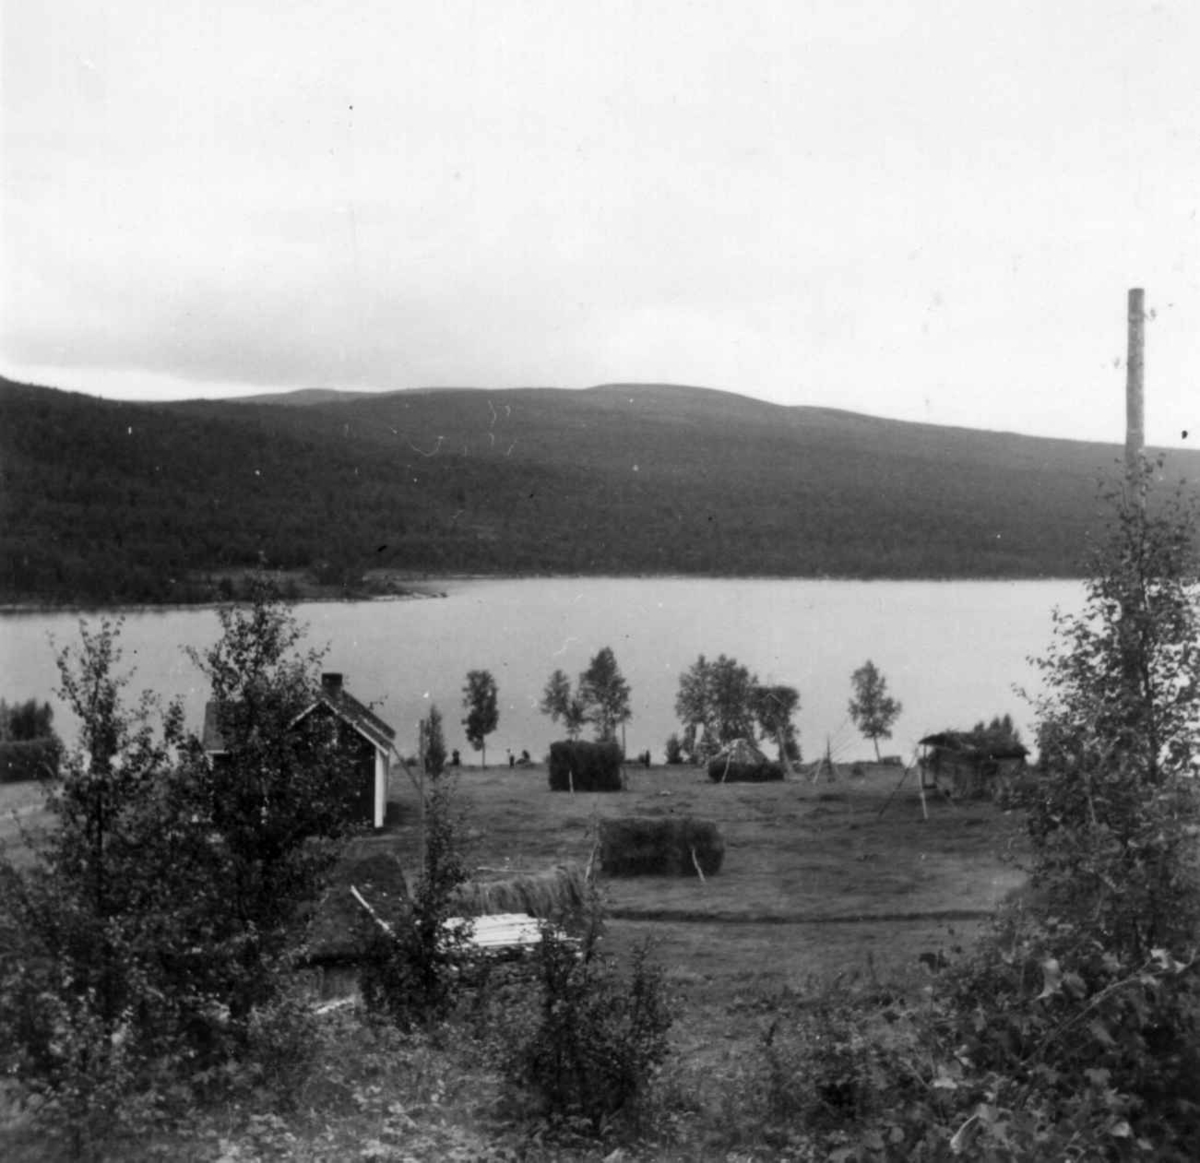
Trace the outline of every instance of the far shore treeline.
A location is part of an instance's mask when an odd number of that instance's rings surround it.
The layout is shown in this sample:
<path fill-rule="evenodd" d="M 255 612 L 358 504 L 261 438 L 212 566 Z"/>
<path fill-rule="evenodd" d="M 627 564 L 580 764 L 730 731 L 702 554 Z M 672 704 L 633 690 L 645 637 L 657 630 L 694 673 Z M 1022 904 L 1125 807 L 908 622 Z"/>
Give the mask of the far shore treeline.
<path fill-rule="evenodd" d="M 1120 450 L 1111 446 L 903 423 L 825 409 L 773 405 L 724 392 L 662 385 L 612 385 L 581 391 L 549 389 L 404 391 L 380 394 L 299 393 L 269 401 L 197 401 L 168 405 L 110 401 L 0 380 L 0 603 L 90 604 L 203 602 L 236 596 L 236 575 L 263 564 L 320 593 L 356 595 L 424 575 L 565 573 L 888 578 L 1078 577 L 1087 535 L 1097 518 L 1096 480 L 1114 469 Z M 1172 477 L 1200 478 L 1200 453 L 1177 452 L 1168 461 Z"/>

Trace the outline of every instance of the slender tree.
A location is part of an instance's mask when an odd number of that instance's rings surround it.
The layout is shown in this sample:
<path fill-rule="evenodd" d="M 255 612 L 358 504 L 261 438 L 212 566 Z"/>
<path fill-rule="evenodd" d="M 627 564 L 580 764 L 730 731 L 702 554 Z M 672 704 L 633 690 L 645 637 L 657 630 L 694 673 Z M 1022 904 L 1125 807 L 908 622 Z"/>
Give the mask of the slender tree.
<path fill-rule="evenodd" d="M 426 770 L 432 778 L 437 778 L 443 773 L 447 757 L 441 713 L 434 704 L 430 709 L 426 722 L 424 759 Z"/>
<path fill-rule="evenodd" d="M 800 754 L 796 728 L 792 718 L 799 708 L 800 699 L 799 692 L 791 686 L 776 684 L 755 687 L 752 692 L 752 711 L 763 738 L 777 745 L 781 764 L 786 759 L 799 762 Z"/>
<path fill-rule="evenodd" d="M 680 746 L 681 753 L 693 760 L 698 758 L 697 750 L 702 740 L 710 740 L 713 734 L 711 725 L 713 716 L 708 678 L 709 663 L 702 653 L 694 664 L 680 674 L 675 704 L 675 711 L 684 728 Z"/>
<path fill-rule="evenodd" d="M 468 714 L 462 721 L 469 742 L 474 749 L 481 752 L 481 766 L 486 767 L 486 737 L 496 729 L 499 717 L 496 681 L 488 670 L 473 670 L 468 672 L 463 691 L 463 705 Z"/>
<path fill-rule="evenodd" d="M 606 646 L 594 656 L 587 669 L 580 675 L 578 687 L 579 700 L 586 709 L 586 717 L 595 727 L 597 739 L 601 741 L 615 741 L 617 728 L 633 716 L 629 704 L 631 691 L 620 670 L 612 650 Z"/>
<path fill-rule="evenodd" d="M 887 694 L 887 681 L 872 661 L 868 660 L 865 664 L 856 670 L 851 677 L 854 695 L 849 704 L 849 715 L 861 733 L 874 744 L 877 761 L 880 757 L 878 739 L 891 739 L 892 727 L 902 711 L 902 704 Z"/>
<path fill-rule="evenodd" d="M 540 712 L 551 717 L 552 721 L 557 721 L 564 716 L 571 696 L 571 686 L 569 678 L 562 669 L 556 667 L 547 681 L 539 707 Z"/>
<path fill-rule="evenodd" d="M 323 651 L 303 648 L 305 631 L 268 577 L 257 576 L 251 580 L 250 602 L 217 611 L 223 634 L 209 650 L 187 652 L 211 683 L 211 703 L 221 741 L 221 753 L 207 760 L 197 739 L 188 750 L 195 815 L 208 819 L 217 840 L 209 851 L 231 940 L 238 941 L 240 965 L 229 1003 L 236 1017 L 244 1017 L 257 1002 L 274 994 L 281 960 L 286 957 L 293 926 L 301 906 L 318 894 L 337 855 L 337 843 L 351 827 L 354 784 L 351 762 L 339 746 L 337 721 L 331 716 L 307 714 L 318 688 Z"/>
<path fill-rule="evenodd" d="M 1143 460 L 1134 480 L 1109 496 L 1114 515 L 1105 537 L 1094 546 L 1084 608 L 1077 616 L 1055 611 L 1055 642 L 1039 663 L 1047 693 L 1037 702 L 1040 762 L 1048 777 L 1036 785 L 1029 819 L 1035 843 L 1035 878 L 1067 912 L 1101 934 L 1106 945 L 1140 957 L 1156 945 L 1190 940 L 1200 916 L 1200 799 L 1195 786 L 1200 763 L 1200 579 L 1195 546 L 1196 504 L 1180 495 L 1156 505 L 1150 494 L 1156 469 Z"/>
<path fill-rule="evenodd" d="M 539 708 L 543 714 L 547 715 L 555 722 L 561 720 L 569 738 L 573 740 L 578 738 L 586 721 L 587 709 L 578 693 L 572 692 L 570 681 L 565 673 L 560 669 L 556 669 L 548 679 Z"/>
<path fill-rule="evenodd" d="M 161 1084 L 175 1064 L 197 1062 L 196 1030 L 206 1025 L 206 1012 L 225 999 L 206 986 L 214 963 L 230 958 L 220 933 L 226 917 L 210 907 L 217 890 L 210 851 L 219 844 L 207 819 L 193 812 L 189 781 L 176 769 L 174 756 L 183 739 L 180 705 L 172 703 L 157 723 L 158 705 L 148 693 L 130 706 L 119 640 L 121 621 L 104 619 L 97 630 L 81 622 L 79 643 L 59 653 L 60 697 L 79 724 L 76 744 L 62 760 L 60 781 L 48 787 L 46 803 L 58 822 L 32 846 L 30 867 L 15 868 L 0 853 L 0 926 L 9 955 L 0 957 L 0 1043 L 10 1049 L 17 1077 L 51 1100 L 43 1108 L 68 1135 L 73 1157 L 93 1157 L 95 1142 L 123 1116 L 122 1100 Z"/>

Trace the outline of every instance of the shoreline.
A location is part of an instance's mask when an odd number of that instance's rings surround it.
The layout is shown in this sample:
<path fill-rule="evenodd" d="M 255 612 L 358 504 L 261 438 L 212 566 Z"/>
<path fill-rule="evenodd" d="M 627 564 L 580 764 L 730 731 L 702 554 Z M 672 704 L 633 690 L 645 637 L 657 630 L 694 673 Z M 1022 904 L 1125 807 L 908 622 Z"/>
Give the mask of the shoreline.
<path fill-rule="evenodd" d="M 307 587 L 307 592 L 280 598 L 286 605 L 300 606 L 321 603 L 340 603 L 414 601 L 444 599 L 449 596 L 443 586 L 461 583 L 532 581 L 607 580 L 656 581 L 793 582 L 825 582 L 871 584 L 1008 584 L 1084 582 L 1086 577 L 1034 575 L 1028 576 L 956 575 L 883 577 L 868 577 L 844 575 L 700 574 L 665 571 L 641 573 L 447 573 L 420 579 L 404 579 L 396 592 L 342 591 L 323 593 L 314 586 Z M 235 597 L 191 602 L 49 602 L 33 600 L 0 603 L 0 616 L 67 614 L 106 614 L 171 612 L 223 608 L 243 604 L 243 600 Z"/>

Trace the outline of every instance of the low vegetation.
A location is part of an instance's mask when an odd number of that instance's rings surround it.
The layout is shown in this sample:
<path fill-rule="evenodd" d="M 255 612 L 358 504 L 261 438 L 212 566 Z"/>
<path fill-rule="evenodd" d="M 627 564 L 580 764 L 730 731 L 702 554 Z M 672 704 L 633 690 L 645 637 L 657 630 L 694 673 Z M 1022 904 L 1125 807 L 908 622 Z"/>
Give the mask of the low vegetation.
<path fill-rule="evenodd" d="M 53 728 L 53 710 L 49 704 L 31 699 L 11 705 L 0 699 L 0 784 L 43 780 L 56 778 L 62 749 L 61 742 Z"/>

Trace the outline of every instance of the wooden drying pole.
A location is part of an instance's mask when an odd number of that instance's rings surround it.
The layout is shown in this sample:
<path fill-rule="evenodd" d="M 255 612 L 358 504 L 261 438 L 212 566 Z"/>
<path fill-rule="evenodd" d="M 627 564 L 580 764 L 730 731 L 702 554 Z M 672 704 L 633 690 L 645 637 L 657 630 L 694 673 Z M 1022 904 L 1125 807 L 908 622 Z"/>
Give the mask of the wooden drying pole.
<path fill-rule="evenodd" d="M 1144 363 L 1145 323 L 1144 289 L 1133 288 L 1128 291 L 1128 330 L 1126 394 L 1125 485 L 1126 495 L 1140 517 L 1144 518 L 1148 481 L 1143 477 L 1144 424 Z M 1138 667 L 1135 629 L 1140 603 L 1127 593 L 1122 597 L 1119 637 L 1123 653 L 1127 680 L 1135 685 L 1138 681 Z"/>
<path fill-rule="evenodd" d="M 1126 428 L 1125 455 L 1127 482 L 1130 486 L 1140 486 L 1140 464 L 1145 442 L 1144 421 L 1144 358 L 1145 324 L 1144 289 L 1134 288 L 1128 291 L 1128 335 L 1126 391 Z M 1135 495 L 1141 500 L 1141 489 L 1138 487 Z"/>
<path fill-rule="evenodd" d="M 924 821 L 928 820 L 928 814 L 924 783 L 924 772 L 920 768 L 917 752 L 914 748 L 913 761 L 904 768 L 900 779 L 880 811 L 879 818 L 881 818 L 905 782 L 913 768 L 917 767 L 920 773 L 918 780 L 919 791 Z"/>
<path fill-rule="evenodd" d="M 777 728 L 776 733 L 776 740 L 784 770 L 788 778 L 794 778 L 797 773 L 788 755 L 786 745 L 784 734 L 782 728 Z"/>
<path fill-rule="evenodd" d="M 833 763 L 830 737 L 827 733 L 825 754 L 815 765 L 811 783 L 816 784 L 824 772 L 829 782 L 836 782 L 836 770 Z"/>

